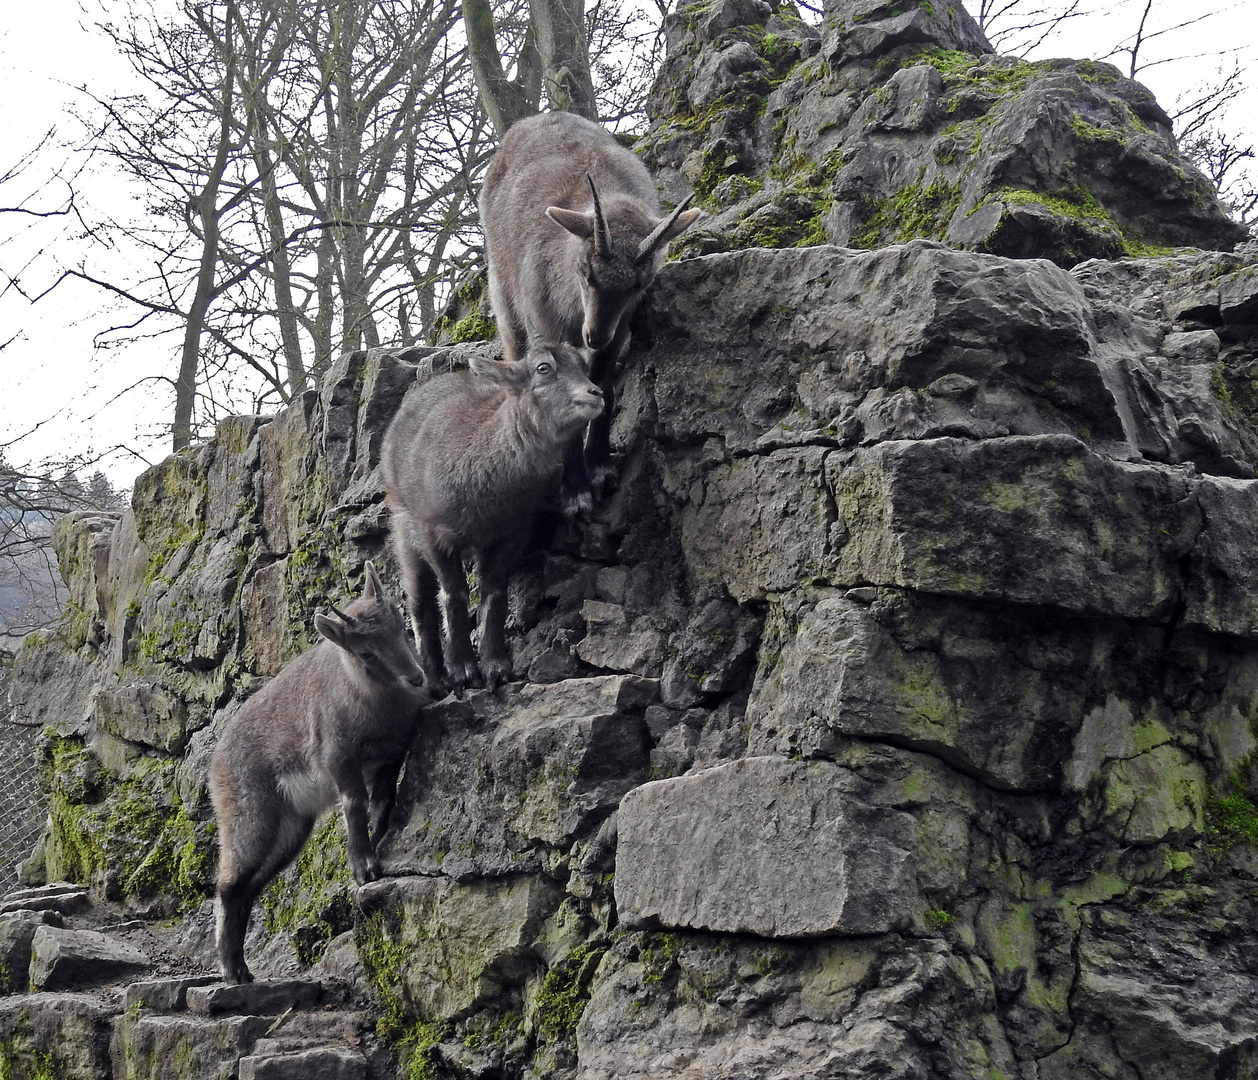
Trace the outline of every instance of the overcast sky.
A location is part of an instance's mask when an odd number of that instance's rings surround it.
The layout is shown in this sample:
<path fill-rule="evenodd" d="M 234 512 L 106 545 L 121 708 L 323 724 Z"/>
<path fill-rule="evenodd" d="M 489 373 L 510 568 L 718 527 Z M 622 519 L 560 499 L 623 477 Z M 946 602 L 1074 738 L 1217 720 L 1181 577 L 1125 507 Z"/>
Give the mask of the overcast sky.
<path fill-rule="evenodd" d="M 67 282 L 33 308 L 12 290 L 0 298 L 0 342 L 21 335 L 0 353 L 3 389 L 0 399 L 0 445 L 12 443 L 6 453 L 10 461 L 20 466 L 73 453 L 103 453 L 125 443 L 133 449 L 112 452 L 104 464 L 114 483 L 127 485 L 148 461 L 160 460 L 168 442 L 161 429 L 168 423 L 172 397 L 168 386 L 143 380 L 174 371 L 174 342 L 101 352 L 94 348 L 94 334 L 114 322 L 100 293 L 89 286 Z M 67 116 L 68 105 L 84 98 L 75 88 L 84 84 L 102 95 L 131 89 L 129 69 L 91 25 L 99 10 L 98 0 L 6 0 L 0 19 L 0 116 L 4 117 L 5 138 L 1 174 L 53 128 L 56 142 L 72 138 L 78 130 Z M 1175 60 L 1148 67 L 1138 75 L 1169 111 L 1175 100 L 1237 59 L 1251 71 L 1258 65 L 1258 5 L 1251 1 L 1212 4 L 1205 0 L 1154 0 L 1152 27 L 1161 30 L 1217 9 L 1220 14 L 1153 39 L 1145 46 L 1147 60 Z M 1137 23 L 1146 0 L 1118 0 L 1107 5 L 1107 15 L 1076 19 L 1032 57 L 1098 57 L 1119 43 Z M 35 226 L 14 238 L 14 214 L 0 218 L 0 264 L 9 273 L 33 252 L 32 239 L 60 233 L 58 244 L 73 245 L 73 230 Z M 1225 117 L 1225 126 L 1257 142 L 1258 86 L 1251 84 Z M 134 195 L 98 175 L 84 188 L 90 201 L 124 215 Z M 40 193 L 48 209 L 58 204 L 61 188 L 53 183 Z M 23 283 L 35 287 L 48 277 L 36 268 Z M 15 198 L 7 186 L 0 201 L 11 206 Z M 1125 72 L 1124 57 L 1111 58 Z M 62 152 L 71 168 L 76 159 Z"/>

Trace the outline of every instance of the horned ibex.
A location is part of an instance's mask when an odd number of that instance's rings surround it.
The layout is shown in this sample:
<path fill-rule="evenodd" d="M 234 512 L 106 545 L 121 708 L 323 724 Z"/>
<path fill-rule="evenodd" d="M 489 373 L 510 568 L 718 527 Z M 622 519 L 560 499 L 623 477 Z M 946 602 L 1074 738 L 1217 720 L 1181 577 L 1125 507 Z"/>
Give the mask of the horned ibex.
<path fill-rule="evenodd" d="M 479 577 L 480 673 L 490 688 L 510 678 L 511 662 L 505 639 L 508 577 L 527 541 L 536 509 L 559 478 L 566 446 L 603 408 L 603 392 L 587 378 L 583 356 L 571 346 L 534 344 L 521 360 L 473 360 L 473 371 L 441 375 L 411 390 L 389 427 L 382 445 L 382 474 L 392 517 L 391 531 L 401 567 L 421 663 L 431 688 L 449 686 L 458 691 L 480 681 L 471 643 L 464 553 L 475 552 Z M 440 619 L 443 614 L 447 633 L 443 660 Z"/>
<path fill-rule="evenodd" d="M 500 333 L 504 357 L 513 361 L 536 341 L 562 342 L 594 351 L 589 375 L 604 391 L 607 406 L 583 442 L 575 439 L 564 466 L 563 499 L 569 513 L 589 508 L 592 499 L 590 475 L 607 461 L 612 389 L 611 369 L 628 344 L 630 315 L 663 262 L 668 242 L 689 227 L 702 212 L 680 203 L 669 216 L 662 216 L 656 187 L 642 162 L 602 127 L 571 113 L 553 112 L 521 120 L 508 130 L 487 172 L 480 201 L 488 268 L 490 300 Z"/>
<path fill-rule="evenodd" d="M 374 566 L 367 562 L 364 593 L 335 615 L 316 614 L 314 624 L 324 639 L 289 663 L 227 723 L 212 757 L 209 787 L 217 818 L 220 858 L 215 907 L 217 953 L 224 980 L 237 983 L 253 981 L 244 957 L 244 941 L 251 909 L 263 889 L 301 851 L 319 814 L 340 799 L 346 825 L 348 858 L 355 881 L 362 884 L 382 876 L 377 850 L 394 803 L 398 775 L 416 727 L 420 708 L 433 699 L 423 685 L 422 669 L 398 608 L 386 595 Z"/>

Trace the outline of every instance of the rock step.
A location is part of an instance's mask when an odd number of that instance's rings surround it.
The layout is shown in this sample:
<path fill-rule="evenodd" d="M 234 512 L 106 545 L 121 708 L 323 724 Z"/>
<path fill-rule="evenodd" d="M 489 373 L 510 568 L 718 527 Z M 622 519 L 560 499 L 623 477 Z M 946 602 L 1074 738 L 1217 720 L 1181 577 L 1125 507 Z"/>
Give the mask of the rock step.
<path fill-rule="evenodd" d="M 89 908 L 91 903 L 84 886 L 62 882 L 38 887 L 13 890 L 0 898 L 0 914 L 22 911 L 52 911 L 64 915 L 77 914 Z"/>
<path fill-rule="evenodd" d="M 369 1060 L 359 1048 L 371 1022 L 363 1012 L 337 1008 L 339 994 L 316 980 L 267 980 L 241 985 L 225 984 L 215 978 L 180 978 L 136 982 L 126 989 L 124 1014 L 119 1020 L 112 1046 L 116 1075 L 132 1076 L 136 1069 L 150 1080 L 187 1080 L 201 1076 L 229 1076 L 247 1080 L 366 1080 Z"/>
<path fill-rule="evenodd" d="M 346 1048 L 323 1047 L 278 1054 L 255 1054 L 239 1059 L 238 1080 L 350 1080 L 367 1080 L 367 1060 L 360 1052 Z"/>
<path fill-rule="evenodd" d="M 312 1008 L 320 1003 L 323 997 L 323 984 L 315 980 L 262 980 L 251 983 L 237 984 L 215 983 L 187 988 L 185 998 L 187 1010 L 193 1014 L 205 1016 L 232 1015 L 278 1015 L 286 1012 Z"/>
<path fill-rule="evenodd" d="M 207 1017 L 228 1015 L 269 1016 L 337 1004 L 337 995 L 317 980 L 265 980 L 244 984 L 228 984 L 213 976 L 138 981 L 129 985 L 125 992 L 125 1007 L 132 1012 L 173 1013 L 186 1012 Z"/>

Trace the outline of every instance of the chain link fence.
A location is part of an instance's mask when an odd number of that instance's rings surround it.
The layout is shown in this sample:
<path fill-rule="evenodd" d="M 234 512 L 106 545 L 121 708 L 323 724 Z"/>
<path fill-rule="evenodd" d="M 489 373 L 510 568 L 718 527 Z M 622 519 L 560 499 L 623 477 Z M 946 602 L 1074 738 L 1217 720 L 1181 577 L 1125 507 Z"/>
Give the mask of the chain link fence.
<path fill-rule="evenodd" d="M 0 685 L 0 747 L 0 896 L 18 885 L 18 867 L 31 853 L 43 830 L 47 813 L 47 801 L 39 786 L 36 768 L 35 747 L 39 731 L 12 723 L 3 702 L 3 686 Z"/>

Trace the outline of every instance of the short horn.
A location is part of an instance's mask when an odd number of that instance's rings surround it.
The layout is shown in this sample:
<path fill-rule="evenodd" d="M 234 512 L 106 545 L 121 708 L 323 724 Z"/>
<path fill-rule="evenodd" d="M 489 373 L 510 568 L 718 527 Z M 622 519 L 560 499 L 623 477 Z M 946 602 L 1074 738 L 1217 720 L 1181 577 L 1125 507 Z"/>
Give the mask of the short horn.
<path fill-rule="evenodd" d="M 353 617 L 347 614 L 334 605 L 328 604 L 331 609 L 342 621 L 346 626 L 351 627 L 355 625 L 357 620 Z"/>
<path fill-rule="evenodd" d="M 659 224 L 640 244 L 636 258 L 636 262 L 641 262 L 653 255 L 664 242 L 664 238 L 694 197 L 693 192 L 679 202 L 670 215 Z"/>
<path fill-rule="evenodd" d="M 591 174 L 587 172 L 587 180 L 593 196 L 595 219 L 595 229 L 594 236 L 596 253 L 601 256 L 607 256 L 610 250 L 610 235 L 595 183 Z"/>

